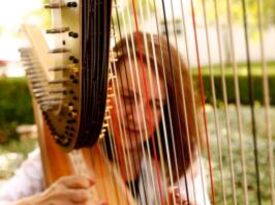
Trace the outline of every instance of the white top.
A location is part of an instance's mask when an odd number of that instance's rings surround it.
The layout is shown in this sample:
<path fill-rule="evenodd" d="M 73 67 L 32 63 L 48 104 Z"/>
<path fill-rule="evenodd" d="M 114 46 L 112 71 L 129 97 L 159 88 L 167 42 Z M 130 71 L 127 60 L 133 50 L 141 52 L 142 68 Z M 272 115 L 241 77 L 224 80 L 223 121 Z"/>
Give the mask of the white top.
<path fill-rule="evenodd" d="M 43 175 L 42 166 L 39 149 L 35 149 L 34 151 L 29 154 L 27 160 L 24 161 L 19 169 L 17 170 L 16 171 L 14 176 L 1 186 L 0 193 L 0 205 L 8 205 L 9 203 L 28 196 L 41 192 L 43 189 Z"/>
<path fill-rule="evenodd" d="M 16 171 L 15 175 L 2 186 L 0 190 L 0 205 L 8 205 L 9 203 L 17 200 L 40 192 L 44 190 L 43 183 L 43 173 L 42 166 L 39 148 L 30 153 L 28 156 L 27 160 L 23 162 L 20 168 Z M 201 170 L 200 162 L 201 158 L 198 158 L 193 164 L 192 174 L 190 168 L 186 173 L 186 177 L 182 177 L 181 176 L 180 180 L 174 185 L 179 187 L 181 195 L 186 196 L 186 191 L 185 178 L 187 179 L 188 194 L 189 198 L 193 201 L 198 205 L 210 205 L 210 203 L 207 191 L 205 177 L 203 171 L 203 166 Z M 152 171 L 150 176 L 146 171 L 149 160 L 143 160 L 142 164 L 141 179 L 139 185 L 140 193 L 139 204 L 147 204 L 144 200 L 146 198 L 148 204 L 153 205 L 157 204 L 154 189 L 155 191 L 155 183 L 153 179 L 156 172 Z M 144 188 L 144 183 L 146 185 Z"/>

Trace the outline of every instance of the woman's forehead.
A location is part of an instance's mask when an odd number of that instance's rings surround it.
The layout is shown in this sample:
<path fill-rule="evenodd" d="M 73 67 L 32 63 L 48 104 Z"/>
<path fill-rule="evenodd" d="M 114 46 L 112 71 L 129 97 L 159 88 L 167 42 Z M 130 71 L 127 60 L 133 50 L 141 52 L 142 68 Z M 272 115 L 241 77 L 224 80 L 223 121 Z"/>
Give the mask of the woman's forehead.
<path fill-rule="evenodd" d="M 156 74 L 153 69 L 149 70 L 148 66 L 147 64 L 140 65 L 140 62 L 135 62 L 132 60 L 127 59 L 123 61 L 125 62 L 120 62 L 119 67 L 117 72 L 118 74 L 118 79 L 121 89 L 125 90 L 126 93 L 133 94 L 141 92 L 146 93 L 144 92 L 149 93 L 153 92 L 154 96 L 160 99 L 166 99 L 165 94 L 164 82 L 162 78 L 160 76 L 156 76 Z M 149 76 L 149 72 L 151 70 L 150 74 Z M 161 92 L 160 94 L 158 93 Z"/>

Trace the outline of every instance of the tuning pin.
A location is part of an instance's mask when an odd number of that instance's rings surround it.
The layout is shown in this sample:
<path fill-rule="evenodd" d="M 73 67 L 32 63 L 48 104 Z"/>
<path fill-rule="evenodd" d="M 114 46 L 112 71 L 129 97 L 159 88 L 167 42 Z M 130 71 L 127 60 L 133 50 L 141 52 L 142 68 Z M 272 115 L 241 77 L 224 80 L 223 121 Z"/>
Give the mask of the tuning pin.
<path fill-rule="evenodd" d="M 67 4 L 68 7 L 73 8 L 77 7 L 77 5 L 78 7 L 77 2 L 73 1 L 69 2 Z"/>
<path fill-rule="evenodd" d="M 112 74 L 109 74 L 108 76 L 108 80 L 116 79 L 116 75 Z"/>
<path fill-rule="evenodd" d="M 104 121 L 105 120 L 107 121 L 111 119 L 111 116 L 108 114 L 107 113 L 104 117 Z"/>
<path fill-rule="evenodd" d="M 29 56 L 29 55 L 32 51 L 33 50 L 29 47 L 25 48 L 19 48 L 19 51 L 21 55 L 21 57 Z"/>
<path fill-rule="evenodd" d="M 110 57 L 109 61 L 111 62 L 109 63 L 114 63 L 118 61 L 118 59 L 113 57 Z"/>
<path fill-rule="evenodd" d="M 57 103 L 58 101 L 58 103 L 63 100 L 62 98 L 58 97 L 50 97 L 46 96 L 44 97 L 40 97 L 42 98 L 38 99 L 38 102 L 42 104 L 45 103 Z"/>
<path fill-rule="evenodd" d="M 53 81 L 48 81 L 48 84 L 54 84 L 52 85 L 57 84 L 65 84 L 69 82 L 69 80 L 51 80 Z"/>
<path fill-rule="evenodd" d="M 30 83 L 33 85 L 41 85 L 45 83 L 43 79 L 42 79 L 36 78 L 38 79 L 30 79 Z"/>
<path fill-rule="evenodd" d="M 99 136 L 99 138 L 100 140 L 104 138 L 105 136 L 105 134 L 101 133 Z"/>
<path fill-rule="evenodd" d="M 64 5 L 66 4 L 59 3 L 53 2 L 55 3 L 44 4 L 44 8 L 47 9 L 59 9 L 66 6 Z"/>
<path fill-rule="evenodd" d="M 34 94 L 39 93 L 45 92 L 45 89 L 43 88 L 39 88 L 35 89 L 32 89 L 32 91 Z"/>
<path fill-rule="evenodd" d="M 78 36 L 78 33 L 70 31 L 68 34 L 70 37 L 74 38 L 78 38 L 79 34 Z"/>
<path fill-rule="evenodd" d="M 34 84 L 32 85 L 32 89 L 45 89 L 45 86 L 46 88 L 45 82 L 41 82 L 41 83 Z"/>
<path fill-rule="evenodd" d="M 76 111 L 72 111 L 71 112 L 70 111 L 68 115 L 70 116 L 68 117 L 76 118 L 78 116 Z"/>
<path fill-rule="evenodd" d="M 70 30 L 69 27 L 63 27 L 59 28 L 47 29 L 46 32 L 48 34 L 54 34 L 68 32 Z"/>
<path fill-rule="evenodd" d="M 103 123 L 102 127 L 105 128 L 106 128 L 110 125 L 107 123 Z"/>
<path fill-rule="evenodd" d="M 115 96 L 115 93 L 108 93 L 107 96 L 107 98 L 111 98 Z"/>
<path fill-rule="evenodd" d="M 71 57 L 70 55 L 69 60 L 73 62 L 72 63 L 76 64 L 80 62 L 79 61 L 76 57 L 72 56 Z"/>
<path fill-rule="evenodd" d="M 29 72 L 27 71 L 32 72 L 32 70 L 37 70 L 35 68 L 38 66 L 35 66 L 35 62 L 34 62 L 30 60 L 28 61 L 24 61 L 22 64 L 22 65 L 24 68 L 26 72 Z"/>
<path fill-rule="evenodd" d="M 117 57 L 115 56 L 117 56 L 116 53 L 115 53 L 112 51 L 110 51 L 109 54 L 109 61 L 110 63 L 114 63 L 118 61 Z M 109 68 L 109 70 L 110 70 L 110 69 Z"/>
<path fill-rule="evenodd" d="M 68 70 L 71 69 L 67 66 L 59 66 L 61 67 L 57 67 L 49 68 L 48 71 L 52 71 L 55 72 Z"/>
<path fill-rule="evenodd" d="M 36 99 L 40 100 L 40 99 L 45 97 L 46 95 L 46 93 L 45 92 L 41 92 L 39 93 L 35 93 L 34 95 Z"/>
<path fill-rule="evenodd" d="M 49 50 L 49 53 L 55 54 L 60 53 L 65 53 L 71 51 L 69 49 L 65 48 L 54 48 L 56 49 Z"/>
<path fill-rule="evenodd" d="M 65 89 L 51 89 L 53 90 L 49 90 L 50 95 L 51 94 L 56 94 L 63 93 L 67 90 Z"/>
<path fill-rule="evenodd" d="M 112 105 L 108 105 L 107 107 L 106 105 L 106 110 L 110 111 L 112 108 L 113 110 L 113 106 Z"/>
<path fill-rule="evenodd" d="M 28 66 L 30 67 L 26 68 L 26 70 L 25 70 L 27 75 L 29 76 L 34 75 L 41 74 L 41 70 L 40 72 L 38 69 L 37 70 L 35 66 Z"/>
<path fill-rule="evenodd" d="M 40 107 L 42 111 L 46 111 L 55 110 L 57 107 L 58 109 L 59 103 L 53 102 L 55 103 L 51 102 L 44 102 L 46 103 L 42 103 L 41 102 Z"/>
<path fill-rule="evenodd" d="M 75 8 L 78 6 L 77 2 L 75 1 L 71 1 L 69 2 L 65 3 L 67 4 L 61 3 L 54 3 L 46 4 L 45 3 L 44 8 L 49 9 L 59 9 L 64 7 Z"/>
<path fill-rule="evenodd" d="M 44 78 L 44 75 L 38 72 L 26 72 L 26 73 L 28 77 L 28 78 L 32 80 L 33 79 L 34 80 L 35 79 L 39 79 Z"/>

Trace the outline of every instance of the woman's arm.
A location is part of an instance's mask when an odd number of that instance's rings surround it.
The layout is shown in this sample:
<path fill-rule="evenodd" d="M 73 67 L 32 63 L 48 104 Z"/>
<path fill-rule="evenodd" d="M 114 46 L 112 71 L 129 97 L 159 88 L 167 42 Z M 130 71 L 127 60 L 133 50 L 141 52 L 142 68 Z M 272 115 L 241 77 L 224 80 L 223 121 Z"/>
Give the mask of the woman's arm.
<path fill-rule="evenodd" d="M 58 205 L 100 205 L 107 204 L 103 201 L 95 202 L 91 197 L 90 189 L 95 182 L 86 177 L 74 175 L 75 176 L 66 176 L 62 177 L 53 184 L 47 189 L 43 192 L 22 199 L 7 205 L 47 205 L 51 204 Z"/>
<path fill-rule="evenodd" d="M 9 202 L 15 201 L 21 198 L 25 197 L 41 192 L 43 189 L 43 179 L 42 168 L 39 149 L 37 149 L 30 153 L 28 157 L 22 164 L 18 170 L 16 170 L 15 175 L 2 185 L 0 191 L 0 205 L 5 204 Z"/>
<path fill-rule="evenodd" d="M 0 194 L 0 205 L 47 205 L 51 204 L 58 205 L 86 205 L 84 204 L 94 205 L 107 204 L 103 201 L 95 202 L 91 199 L 90 189 L 94 183 L 91 179 L 81 176 L 66 176 L 62 177 L 54 183 L 47 189 L 43 191 L 42 181 L 43 182 L 42 168 L 39 150 L 36 150 L 29 156 L 27 160 L 23 162 L 21 167 L 17 170 L 15 175 L 4 185 L 1 187 Z"/>

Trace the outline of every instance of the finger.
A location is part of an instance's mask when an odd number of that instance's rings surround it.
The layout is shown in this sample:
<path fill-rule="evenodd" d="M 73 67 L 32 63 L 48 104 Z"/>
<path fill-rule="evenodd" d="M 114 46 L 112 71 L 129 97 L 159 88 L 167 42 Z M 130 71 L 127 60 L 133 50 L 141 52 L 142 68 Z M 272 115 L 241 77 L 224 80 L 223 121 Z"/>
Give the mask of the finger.
<path fill-rule="evenodd" d="M 101 201 L 97 202 L 88 202 L 84 203 L 82 202 L 78 203 L 74 203 L 74 205 L 107 205 L 109 204 L 105 201 Z"/>
<path fill-rule="evenodd" d="M 172 186 L 174 187 L 170 186 L 168 189 L 168 193 L 171 194 L 175 194 L 176 195 L 180 193 L 180 190 L 178 186 Z"/>
<path fill-rule="evenodd" d="M 100 201 L 96 204 L 99 205 L 108 205 L 108 203 L 107 202 L 102 200 L 103 201 Z"/>
<path fill-rule="evenodd" d="M 62 183 L 68 188 L 74 188 L 72 189 L 79 188 L 88 188 L 94 184 L 94 181 L 87 177 L 75 175 L 74 176 L 70 176 L 64 177 L 62 179 Z"/>
<path fill-rule="evenodd" d="M 92 194 L 88 191 L 90 190 L 84 189 L 80 189 L 76 190 L 70 190 L 68 193 L 70 200 L 71 201 L 75 203 L 84 203 L 90 199 L 90 194 Z"/>

